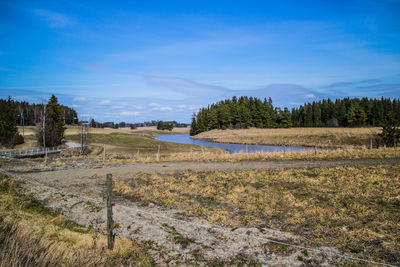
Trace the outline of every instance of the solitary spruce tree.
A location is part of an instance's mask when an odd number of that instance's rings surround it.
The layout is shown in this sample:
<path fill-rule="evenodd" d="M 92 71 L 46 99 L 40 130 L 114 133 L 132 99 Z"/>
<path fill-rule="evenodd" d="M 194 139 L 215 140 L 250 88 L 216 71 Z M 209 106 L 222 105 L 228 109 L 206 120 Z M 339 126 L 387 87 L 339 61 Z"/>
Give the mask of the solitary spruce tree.
<path fill-rule="evenodd" d="M 395 147 L 399 145 L 400 139 L 400 129 L 396 127 L 396 123 L 391 112 L 386 117 L 385 122 L 383 125 L 382 129 L 382 133 L 380 135 L 382 139 L 384 145 L 388 146 L 389 147 Z"/>
<path fill-rule="evenodd" d="M 64 137 L 64 133 L 66 128 L 64 124 L 64 118 L 62 108 L 58 103 L 58 100 L 53 94 L 45 108 L 45 111 L 42 118 L 45 122 L 45 129 L 43 129 L 43 123 L 38 124 L 38 136 L 37 136 L 39 144 L 42 146 L 44 145 L 43 142 L 44 141 L 46 147 L 52 147 L 60 145 Z M 45 133 L 45 140 L 43 140 L 43 130 Z"/>
<path fill-rule="evenodd" d="M 14 141 L 18 131 L 16 124 L 17 113 L 16 108 L 14 104 L 14 101 L 9 97 L 7 102 L 5 102 L 5 103 L 1 110 L 0 123 L 0 143 L 5 146 L 8 147 L 13 147 L 15 142 Z"/>

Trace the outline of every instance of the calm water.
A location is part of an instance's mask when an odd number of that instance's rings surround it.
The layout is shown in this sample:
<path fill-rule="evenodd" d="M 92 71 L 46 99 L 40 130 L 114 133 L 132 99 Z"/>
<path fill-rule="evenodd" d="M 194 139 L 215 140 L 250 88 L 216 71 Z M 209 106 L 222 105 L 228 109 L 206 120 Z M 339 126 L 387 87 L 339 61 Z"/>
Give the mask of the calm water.
<path fill-rule="evenodd" d="M 242 153 L 246 152 L 246 145 L 240 144 L 235 144 L 219 143 L 196 139 L 191 139 L 189 134 L 174 134 L 170 135 L 158 135 L 155 139 L 162 141 L 179 143 L 188 144 L 199 145 L 209 147 L 214 147 L 224 149 L 228 151 L 232 154 L 233 153 Z M 277 146 L 255 145 L 247 145 L 247 153 L 260 152 L 272 152 L 295 151 L 306 151 L 310 150 L 314 151 L 314 148 L 300 147 L 287 147 Z"/>

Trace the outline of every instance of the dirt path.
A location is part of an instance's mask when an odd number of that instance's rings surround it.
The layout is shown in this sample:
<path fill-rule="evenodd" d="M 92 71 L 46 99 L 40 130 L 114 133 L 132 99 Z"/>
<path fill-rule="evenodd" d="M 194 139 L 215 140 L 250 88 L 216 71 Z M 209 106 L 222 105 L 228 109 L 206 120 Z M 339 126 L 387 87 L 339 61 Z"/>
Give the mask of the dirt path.
<path fill-rule="evenodd" d="M 193 265 L 197 263 L 205 265 L 211 261 L 228 261 L 240 259 L 253 260 L 264 265 L 301 266 L 306 262 L 298 260 L 304 257 L 303 250 L 297 249 L 289 250 L 284 253 L 268 249 L 269 239 L 287 242 L 293 244 L 302 244 L 304 240 L 300 237 L 288 233 L 266 228 L 244 228 L 232 229 L 214 225 L 201 218 L 184 218 L 180 210 L 168 209 L 151 204 L 147 206 L 124 199 L 115 199 L 117 204 L 114 209 L 114 218 L 120 227 L 116 230 L 119 235 L 149 244 L 150 250 L 158 263 L 164 266 L 166 262 L 174 263 L 178 265 Z M 39 169 L 23 173 L 22 169 L 14 168 L 15 173 L 7 173 L 11 175 L 17 174 L 17 180 L 23 182 L 22 189 L 27 193 L 31 193 L 46 206 L 72 220 L 84 225 L 91 225 L 103 230 L 105 226 L 106 211 L 104 207 L 105 187 L 105 173 L 112 173 L 116 179 L 128 179 L 137 172 L 150 173 L 166 173 L 180 171 L 187 169 L 203 171 L 212 170 L 233 170 L 279 168 L 308 168 L 353 165 L 392 164 L 400 163 L 400 159 L 364 159 L 358 160 L 315 161 L 254 161 L 230 163 L 226 162 L 211 162 L 207 163 L 189 162 L 145 163 L 127 165 L 123 166 L 57 169 Z M 311 265 L 343 265 L 343 260 L 336 257 L 329 257 L 325 254 L 310 251 L 306 261 Z M 324 251 L 339 252 L 333 248 L 319 248 Z"/>

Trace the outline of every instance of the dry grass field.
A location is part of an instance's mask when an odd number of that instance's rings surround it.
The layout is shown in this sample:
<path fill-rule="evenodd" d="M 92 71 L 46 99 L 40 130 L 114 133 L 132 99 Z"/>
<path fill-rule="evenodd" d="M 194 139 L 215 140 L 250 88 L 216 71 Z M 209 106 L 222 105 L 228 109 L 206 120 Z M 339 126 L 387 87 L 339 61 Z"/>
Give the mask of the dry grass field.
<path fill-rule="evenodd" d="M 218 130 L 214 130 L 198 134 L 193 138 L 204 139 L 216 142 L 234 143 L 241 144 L 276 145 L 283 146 L 298 146 L 342 148 L 348 146 L 353 147 L 370 146 L 372 140 L 374 148 L 376 145 L 374 139 L 376 135 L 381 132 L 381 128 L 299 128 L 277 129 L 264 129 L 250 128 L 252 129 Z"/>
<path fill-rule="evenodd" d="M 154 203 L 165 207 L 178 208 L 187 217 L 200 217 L 212 222 L 231 227 L 256 227 L 260 229 L 265 227 L 294 233 L 304 238 L 303 243 L 309 246 L 327 246 L 339 248 L 341 252 L 350 253 L 359 257 L 400 265 L 400 241 L 398 233 L 400 232 L 400 165 L 363 166 L 305 169 L 252 170 L 231 172 L 216 171 L 206 172 L 186 171 L 164 175 L 158 174 L 138 174 L 123 180 L 115 179 L 115 193 L 143 204 Z M 284 250 L 290 248 L 280 247 Z"/>
<path fill-rule="evenodd" d="M 122 155 L 118 153 L 115 154 L 107 152 L 104 162 L 100 147 L 90 155 L 84 157 L 84 159 L 90 162 L 105 165 L 128 164 L 144 162 L 148 163 L 153 162 L 179 162 L 184 165 L 187 162 L 233 162 L 238 162 L 259 161 L 263 162 L 300 160 L 305 161 L 355 160 L 360 159 L 396 159 L 400 158 L 400 148 L 359 149 L 340 150 L 329 150 L 294 152 L 271 152 L 243 153 L 231 154 L 221 151 L 208 151 L 204 150 L 204 154 L 200 149 L 193 146 L 192 153 L 188 151 L 187 152 L 171 153 L 168 154 L 162 153 L 158 158 L 155 153 L 143 154 Z M 33 165 L 40 166 L 44 165 L 51 166 L 74 165 L 79 161 L 82 161 L 83 157 L 77 153 L 74 156 L 67 153 L 58 158 L 50 158 L 45 164 L 41 158 L 27 161 L 20 160 L 18 165 Z"/>

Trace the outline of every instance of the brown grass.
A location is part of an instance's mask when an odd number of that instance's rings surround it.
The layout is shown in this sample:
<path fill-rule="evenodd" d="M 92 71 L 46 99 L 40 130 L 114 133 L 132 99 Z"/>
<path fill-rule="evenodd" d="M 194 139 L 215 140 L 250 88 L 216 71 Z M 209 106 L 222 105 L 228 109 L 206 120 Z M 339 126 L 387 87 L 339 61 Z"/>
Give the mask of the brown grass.
<path fill-rule="evenodd" d="M 299 128 L 277 129 L 264 129 L 250 128 L 252 129 L 218 130 L 214 130 L 198 134 L 193 138 L 204 139 L 216 142 L 243 144 L 274 145 L 285 146 L 330 147 L 336 148 L 340 147 L 353 146 L 357 147 L 364 146 L 370 146 L 370 141 L 374 139 L 377 133 L 381 132 L 381 128 Z M 375 141 L 373 141 L 373 146 L 376 146 Z"/>
<path fill-rule="evenodd" d="M 292 232 L 304 237 L 303 243 L 310 246 L 330 246 L 338 248 L 343 252 L 364 258 L 396 264 L 400 264 L 400 239 L 398 234 L 400 230 L 400 165 L 381 165 L 366 167 L 346 167 L 288 170 L 255 170 L 232 172 L 199 172 L 189 171 L 161 176 L 156 173 L 152 175 L 140 174 L 133 176 L 130 181 L 115 180 L 115 193 L 145 204 L 151 203 L 183 210 L 186 216 L 199 216 L 213 222 L 233 227 L 248 226 L 246 227 L 270 228 Z"/>
<path fill-rule="evenodd" d="M 359 149 L 317 151 L 287 152 L 250 153 L 248 154 L 244 153 L 230 154 L 226 152 L 203 152 L 193 149 L 193 153 L 187 152 L 179 153 L 163 154 L 157 159 L 156 154 L 138 155 L 133 154 L 129 155 L 113 154 L 107 153 L 105 160 L 103 162 L 102 147 L 96 147 L 91 155 L 87 156 L 80 156 L 77 148 L 74 154 L 69 151 L 65 153 L 61 157 L 51 158 L 45 163 L 43 158 L 29 159 L 0 160 L 0 164 L 6 166 L 29 166 L 33 167 L 48 166 L 64 166 L 69 165 L 76 166 L 85 161 L 86 164 L 100 164 L 105 166 L 119 164 L 129 164 L 141 162 L 183 162 L 187 161 L 204 162 L 235 162 L 256 160 L 257 161 L 317 160 L 332 160 L 375 159 L 381 159 L 400 158 L 400 148 Z"/>
<path fill-rule="evenodd" d="M 59 215 L 54 214 L 44 208 L 32 198 L 20 195 L 14 190 L 7 206 L 5 202 L 7 189 L 10 181 L 1 175 L 0 183 L 0 266 L 106 266 L 153 266 L 154 262 L 147 254 L 144 249 L 128 239 L 116 237 L 115 247 L 113 251 L 107 250 L 107 239 L 105 235 L 96 231 L 89 227 L 80 226 Z"/>

